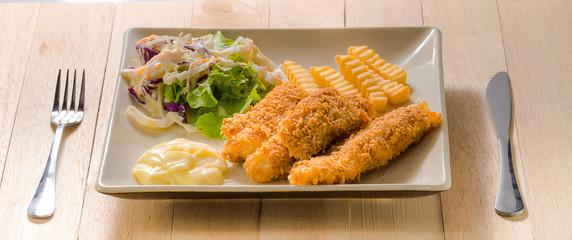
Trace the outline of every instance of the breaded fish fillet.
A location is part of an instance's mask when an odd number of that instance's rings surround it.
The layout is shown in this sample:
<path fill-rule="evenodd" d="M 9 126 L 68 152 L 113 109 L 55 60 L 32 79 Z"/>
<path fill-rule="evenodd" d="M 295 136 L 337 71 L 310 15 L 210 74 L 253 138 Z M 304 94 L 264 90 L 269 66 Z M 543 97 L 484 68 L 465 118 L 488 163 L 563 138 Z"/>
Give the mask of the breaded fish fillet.
<path fill-rule="evenodd" d="M 335 140 L 351 131 L 360 128 L 361 125 L 371 120 L 366 111 L 358 107 L 364 103 L 353 103 L 344 95 L 340 94 L 337 90 L 330 88 L 325 88 L 313 92 L 307 97 L 300 101 L 293 111 L 289 111 L 280 124 L 278 133 L 283 144 L 288 148 L 290 156 L 300 159 L 307 159 L 329 146 Z"/>
<path fill-rule="evenodd" d="M 291 166 L 297 160 L 293 157 L 290 157 L 288 149 L 283 145 L 278 134 L 275 134 L 266 142 L 252 154 L 248 156 L 243 165 L 247 175 L 249 176 L 251 180 L 262 183 L 285 177 L 289 174 Z M 371 102 L 359 96 L 348 96 L 349 103 L 356 107 L 365 111 L 372 119 L 378 116 L 372 105 Z M 353 132 L 348 132 L 348 136 Z"/>
<path fill-rule="evenodd" d="M 366 99 L 359 95 L 343 95 L 345 96 L 349 99 L 351 104 L 360 109 L 364 110 L 371 120 L 372 120 L 378 117 L 378 113 L 376 112 L 374 107 L 371 101 Z"/>
<path fill-rule="evenodd" d="M 221 131 L 226 136 L 226 142 L 221 151 L 222 157 L 228 161 L 240 163 L 250 154 L 252 153 L 277 132 L 278 124 L 284 116 L 287 110 L 295 106 L 302 99 L 308 94 L 305 91 L 296 85 L 289 83 L 284 83 L 276 87 L 251 109 L 243 114 L 236 114 L 231 118 L 224 119 Z"/>
<path fill-rule="evenodd" d="M 247 175 L 252 180 L 260 183 L 267 182 L 287 176 L 290 171 L 292 164 L 295 160 L 295 158 L 289 156 L 288 151 L 284 145 L 280 141 L 279 135 L 275 134 L 251 155 L 249 155 L 243 165 Z"/>
<path fill-rule="evenodd" d="M 348 139 L 340 146 L 333 150 L 331 154 L 317 157 L 307 160 L 296 162 L 292 168 L 289 177 L 289 182 L 294 185 L 339 184 L 359 179 L 361 173 L 382 166 L 405 150 L 409 145 L 420 140 L 425 133 L 440 125 L 441 121 L 441 114 L 429 111 L 425 102 L 397 109 L 373 121 L 366 127 Z"/>

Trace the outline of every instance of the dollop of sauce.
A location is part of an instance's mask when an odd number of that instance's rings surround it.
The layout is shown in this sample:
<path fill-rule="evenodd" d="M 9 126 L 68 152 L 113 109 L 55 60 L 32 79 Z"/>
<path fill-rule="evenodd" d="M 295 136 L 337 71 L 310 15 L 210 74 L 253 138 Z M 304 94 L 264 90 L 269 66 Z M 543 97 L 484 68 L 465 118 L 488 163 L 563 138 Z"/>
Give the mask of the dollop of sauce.
<path fill-rule="evenodd" d="M 161 143 L 153 147 L 144 153 L 137 161 L 137 163 L 133 170 L 133 174 L 139 183 L 145 185 L 221 185 L 224 181 L 224 174 L 228 168 L 225 160 L 221 157 L 219 152 L 210 145 L 181 138 L 178 138 L 173 140 Z"/>

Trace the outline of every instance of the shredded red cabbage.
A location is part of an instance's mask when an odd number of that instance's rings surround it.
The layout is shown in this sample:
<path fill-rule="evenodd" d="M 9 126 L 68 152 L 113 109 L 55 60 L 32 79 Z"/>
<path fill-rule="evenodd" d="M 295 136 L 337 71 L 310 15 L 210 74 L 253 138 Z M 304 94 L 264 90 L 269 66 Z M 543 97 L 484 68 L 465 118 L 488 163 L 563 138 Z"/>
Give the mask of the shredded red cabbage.
<path fill-rule="evenodd" d="M 211 56 L 205 46 L 203 38 L 198 38 L 198 41 L 188 44 L 190 43 L 187 43 L 183 44 L 183 47 L 192 51 L 196 51 L 198 53 L 203 54 L 208 58 Z"/>
<path fill-rule="evenodd" d="M 162 78 L 158 78 L 156 79 L 152 79 L 146 80 L 141 83 L 141 86 L 143 90 L 143 94 L 151 94 L 151 91 L 153 91 L 157 88 L 157 84 L 164 82 Z"/>
<path fill-rule="evenodd" d="M 149 94 L 150 96 L 151 92 L 151 91 L 149 87 L 147 86 L 143 86 L 143 91 L 144 89 L 143 93 L 145 94 Z"/>
<path fill-rule="evenodd" d="M 152 87 L 156 86 L 158 84 L 163 82 L 163 79 L 161 78 L 156 78 L 158 79 L 152 79 L 146 80 L 143 82 L 143 86 L 144 85 Z"/>
<path fill-rule="evenodd" d="M 146 63 L 156 55 L 160 53 L 159 51 L 155 50 L 154 49 L 139 45 L 136 45 L 136 49 L 139 50 L 140 55 L 145 64 Z"/>
<path fill-rule="evenodd" d="M 128 91 L 130 95 L 136 99 L 139 103 L 144 104 L 145 104 L 145 102 L 139 98 L 134 88 L 129 88 Z"/>
<path fill-rule="evenodd" d="M 197 50 L 197 52 L 203 54 L 208 58 L 210 57 L 208 50 L 205 48 L 201 48 Z"/>
<path fill-rule="evenodd" d="M 197 83 L 199 83 L 203 81 L 208 78 L 208 74 L 206 74 L 202 76 L 197 80 Z M 210 70 L 209 71 L 210 73 Z"/>
<path fill-rule="evenodd" d="M 175 112 L 184 113 L 185 111 L 184 105 L 171 102 L 165 102 L 164 105 L 164 109 L 169 112 Z"/>
<path fill-rule="evenodd" d="M 186 124 L 188 123 L 187 120 L 186 114 L 184 113 L 178 113 L 178 115 L 182 117 L 182 122 Z"/>

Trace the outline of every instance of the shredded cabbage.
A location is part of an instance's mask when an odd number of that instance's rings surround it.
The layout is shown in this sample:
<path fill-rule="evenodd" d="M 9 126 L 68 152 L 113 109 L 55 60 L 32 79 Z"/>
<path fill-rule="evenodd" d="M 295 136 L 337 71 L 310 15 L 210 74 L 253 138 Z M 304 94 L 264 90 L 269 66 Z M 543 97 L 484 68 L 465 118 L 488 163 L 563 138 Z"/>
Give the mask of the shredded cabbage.
<path fill-rule="evenodd" d="M 151 35 L 138 41 L 135 47 L 140 59 L 136 60 L 138 66 L 124 69 L 119 73 L 129 84 L 129 94 L 135 99 L 134 103 L 138 107 L 130 106 L 126 109 L 127 116 L 144 127 L 159 129 L 166 128 L 176 123 L 189 132 L 199 131 L 212 138 L 223 138 L 220 132 L 223 119 L 231 116 L 235 113 L 242 113 L 263 98 L 266 93 L 282 80 L 283 76 L 271 60 L 264 56 L 249 38 L 239 37 L 235 40 L 227 38 L 220 31 L 215 34 L 208 34 L 197 38 L 190 35 L 168 36 Z"/>

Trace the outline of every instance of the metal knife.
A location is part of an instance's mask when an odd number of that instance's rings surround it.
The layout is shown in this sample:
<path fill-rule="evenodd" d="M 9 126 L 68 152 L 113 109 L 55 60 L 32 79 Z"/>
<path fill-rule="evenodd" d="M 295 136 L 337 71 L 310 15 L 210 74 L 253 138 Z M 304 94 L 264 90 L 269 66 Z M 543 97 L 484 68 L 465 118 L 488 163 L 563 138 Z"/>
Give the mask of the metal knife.
<path fill-rule="evenodd" d="M 512 156 L 510 142 L 509 132 L 511 121 L 511 95 L 508 76 L 506 72 L 499 72 L 489 81 L 486 91 L 486 100 L 490 117 L 491 117 L 498 140 L 499 150 L 499 179 L 495 205 L 495 209 L 498 215 L 505 217 L 514 217 L 520 215 L 524 209 L 524 205 L 517 183 L 513 166 Z"/>

